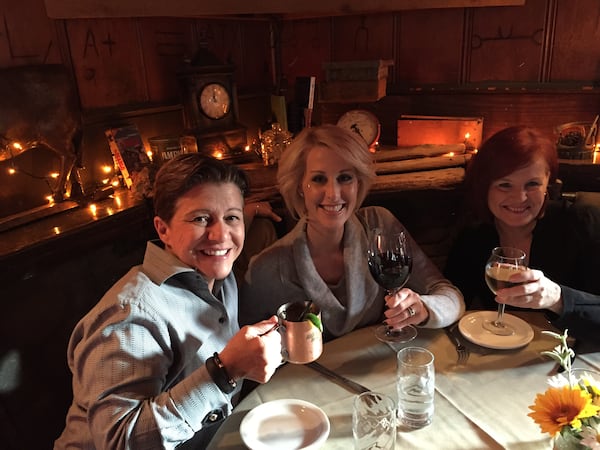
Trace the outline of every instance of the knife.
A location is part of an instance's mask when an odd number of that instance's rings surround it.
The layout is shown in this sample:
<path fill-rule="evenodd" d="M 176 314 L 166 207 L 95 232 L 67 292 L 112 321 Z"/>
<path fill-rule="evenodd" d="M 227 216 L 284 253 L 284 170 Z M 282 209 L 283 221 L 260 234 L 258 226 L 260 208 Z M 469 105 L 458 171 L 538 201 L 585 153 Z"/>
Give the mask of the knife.
<path fill-rule="evenodd" d="M 371 390 L 325 367 L 319 363 L 315 361 L 308 363 L 305 365 L 316 371 L 350 391 L 354 393 L 359 394 L 372 391 Z"/>

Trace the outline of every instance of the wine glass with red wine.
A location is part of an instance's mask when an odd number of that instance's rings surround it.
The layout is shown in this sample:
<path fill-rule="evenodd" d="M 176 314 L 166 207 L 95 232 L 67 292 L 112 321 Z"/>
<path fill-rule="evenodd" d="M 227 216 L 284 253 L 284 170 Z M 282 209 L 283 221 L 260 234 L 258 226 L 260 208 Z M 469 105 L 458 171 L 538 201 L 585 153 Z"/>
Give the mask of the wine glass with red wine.
<path fill-rule="evenodd" d="M 495 294 L 501 289 L 523 284 L 510 281 L 510 277 L 519 271 L 526 270 L 526 254 L 522 250 L 511 247 L 496 247 L 492 251 L 485 268 L 485 280 L 490 290 Z M 485 320 L 482 324 L 483 327 L 494 334 L 502 336 L 509 336 L 515 333 L 514 329 L 503 321 L 503 317 L 505 308 L 505 304 L 498 304 L 498 313 L 495 320 Z"/>
<path fill-rule="evenodd" d="M 403 287 L 408 280 L 412 269 L 412 257 L 409 250 L 405 232 L 386 231 L 379 229 L 372 229 L 369 237 L 368 256 L 368 264 L 370 272 L 376 282 L 387 290 L 388 294 L 393 294 Z M 409 325 L 397 330 L 382 324 L 376 328 L 375 332 L 378 339 L 387 342 L 408 342 L 416 337 L 417 331 L 414 326 Z"/>

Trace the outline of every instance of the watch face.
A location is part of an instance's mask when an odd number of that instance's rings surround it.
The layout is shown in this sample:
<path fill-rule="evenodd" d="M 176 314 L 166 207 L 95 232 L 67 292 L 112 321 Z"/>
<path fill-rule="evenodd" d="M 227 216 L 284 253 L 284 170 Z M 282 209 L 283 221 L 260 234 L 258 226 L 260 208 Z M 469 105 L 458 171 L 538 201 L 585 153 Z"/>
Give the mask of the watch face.
<path fill-rule="evenodd" d="M 227 115 L 231 108 L 231 98 L 226 88 L 222 85 L 218 83 L 210 83 L 205 85 L 201 91 L 199 98 L 200 109 L 205 115 L 212 119 L 219 119 Z"/>
<path fill-rule="evenodd" d="M 369 147 L 373 146 L 379 138 L 380 130 L 380 125 L 376 116 L 369 111 L 356 109 L 348 111 L 339 118 L 337 125 L 355 132 L 363 138 Z"/>

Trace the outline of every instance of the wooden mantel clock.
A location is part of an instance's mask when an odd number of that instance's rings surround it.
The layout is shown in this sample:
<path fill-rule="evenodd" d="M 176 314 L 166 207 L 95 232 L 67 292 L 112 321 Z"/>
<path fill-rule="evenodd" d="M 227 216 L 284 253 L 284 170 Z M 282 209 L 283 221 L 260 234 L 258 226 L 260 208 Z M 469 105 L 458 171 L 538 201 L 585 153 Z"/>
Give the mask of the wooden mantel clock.
<path fill-rule="evenodd" d="M 199 151 L 219 159 L 235 160 L 242 163 L 249 157 L 245 149 L 247 142 L 246 128 L 238 122 L 238 106 L 236 86 L 234 79 L 234 65 L 210 65 L 190 65 L 178 73 L 178 77 L 182 96 L 184 123 L 186 133 L 195 137 Z"/>

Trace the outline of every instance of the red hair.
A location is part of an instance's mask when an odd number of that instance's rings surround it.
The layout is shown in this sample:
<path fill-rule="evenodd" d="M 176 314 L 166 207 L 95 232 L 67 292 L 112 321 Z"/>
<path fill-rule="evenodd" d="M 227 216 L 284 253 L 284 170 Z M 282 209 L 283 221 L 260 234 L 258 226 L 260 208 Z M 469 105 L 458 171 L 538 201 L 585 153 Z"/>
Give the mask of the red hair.
<path fill-rule="evenodd" d="M 493 216 L 489 209 L 487 200 L 489 188 L 492 182 L 528 165 L 540 157 L 547 163 L 549 174 L 549 184 L 555 183 L 558 171 L 558 159 L 555 144 L 546 136 L 537 129 L 521 126 L 513 126 L 502 130 L 490 137 L 473 157 L 467 167 L 465 179 L 465 197 L 467 209 L 478 220 L 488 222 L 493 221 Z"/>

